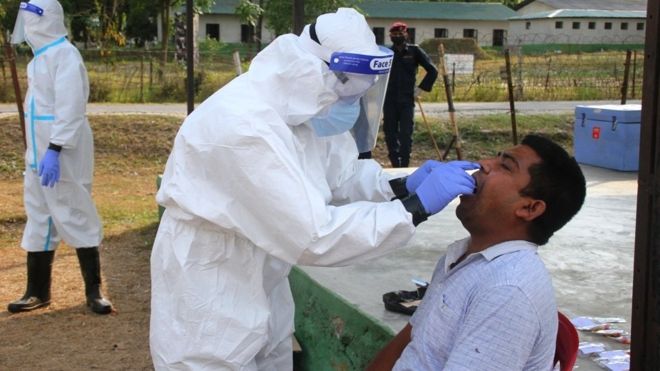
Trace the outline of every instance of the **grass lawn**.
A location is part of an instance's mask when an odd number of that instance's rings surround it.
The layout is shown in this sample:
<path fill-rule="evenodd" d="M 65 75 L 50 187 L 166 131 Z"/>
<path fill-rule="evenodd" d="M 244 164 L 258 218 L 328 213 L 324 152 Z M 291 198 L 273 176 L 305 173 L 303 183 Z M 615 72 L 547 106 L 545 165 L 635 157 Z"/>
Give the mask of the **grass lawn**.
<path fill-rule="evenodd" d="M 114 369 L 147 370 L 152 368 L 148 344 L 150 290 L 149 259 L 152 242 L 157 228 L 156 177 L 163 169 L 174 137 L 181 122 L 180 118 L 143 115 L 90 116 L 95 142 L 95 174 L 93 195 L 104 226 L 105 237 L 101 249 L 103 290 L 116 306 L 116 312 L 108 316 L 93 315 L 84 305 L 84 291 L 75 252 L 63 244 L 57 251 L 53 270 L 52 303 L 48 308 L 28 313 L 9 315 L 4 309 L 0 310 L 0 326 L 2 333 L 0 344 L 0 363 L 2 369 L 64 369 L 69 370 Z M 25 288 L 25 252 L 19 248 L 25 219 L 22 201 L 23 143 L 17 118 L 0 118 L 0 282 L 0 305 L 4 306 L 22 295 Z M 461 132 L 464 158 L 474 160 L 494 154 L 512 143 L 508 115 L 499 115 L 457 118 Z M 539 132 L 551 137 L 572 151 L 572 115 L 535 115 L 518 117 L 518 132 L 520 139 L 525 133 Z M 429 158 L 438 158 L 425 125 L 419 121 L 415 135 L 411 165 L 416 166 Z M 451 136 L 451 128 L 445 119 L 429 117 L 434 137 L 443 151 Z M 379 163 L 387 165 L 387 154 L 382 137 L 373 153 Z M 38 350 L 47 357 L 29 356 Z M 455 159 L 455 152 L 451 151 L 448 159 Z"/>

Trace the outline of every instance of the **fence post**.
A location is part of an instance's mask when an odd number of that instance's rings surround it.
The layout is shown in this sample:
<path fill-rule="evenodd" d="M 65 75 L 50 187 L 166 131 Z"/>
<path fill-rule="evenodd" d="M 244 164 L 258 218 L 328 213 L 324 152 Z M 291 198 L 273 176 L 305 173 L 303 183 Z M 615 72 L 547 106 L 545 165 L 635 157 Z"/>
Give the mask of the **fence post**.
<path fill-rule="evenodd" d="M 455 82 L 456 68 L 456 64 L 454 61 L 452 64 L 452 81 L 451 85 L 452 93 L 455 93 Z"/>
<path fill-rule="evenodd" d="M 634 100 L 635 99 L 636 75 L 636 59 L 637 53 L 635 49 L 633 52 L 632 75 L 632 89 L 631 96 Z"/>
<path fill-rule="evenodd" d="M 19 122 L 21 127 L 24 144 L 24 148 L 27 148 L 25 133 L 25 122 L 23 106 L 21 101 L 22 99 L 22 93 L 21 93 L 18 75 L 16 67 L 16 56 L 12 47 L 9 42 L 5 41 L 4 46 L 5 55 L 9 64 L 10 69 L 12 76 L 13 83 L 14 87 L 15 99 L 17 106 L 19 118 Z"/>
<path fill-rule="evenodd" d="M 140 61 L 140 102 L 144 103 L 144 56 L 142 53 Z"/>
<path fill-rule="evenodd" d="M 233 52 L 233 62 L 235 67 L 236 75 L 239 76 L 242 74 L 242 67 L 240 59 L 239 51 L 237 50 Z"/>
<path fill-rule="evenodd" d="M 626 57 L 624 69 L 624 73 L 622 85 L 621 90 L 621 105 L 626 104 L 627 97 L 628 83 L 630 67 L 631 57 L 631 50 L 627 50 L 626 53 Z"/>
<path fill-rule="evenodd" d="M 509 48 L 506 48 L 505 51 L 506 75 L 508 91 L 510 110 L 512 130 L 512 134 L 513 144 L 517 146 L 517 129 L 515 111 L 514 95 L 512 83 L 512 78 L 510 58 L 510 53 Z"/>
<path fill-rule="evenodd" d="M 522 73 L 522 67 L 523 63 L 522 56 L 522 47 L 518 45 L 517 52 L 518 61 L 517 64 L 517 80 L 516 87 L 517 99 L 522 100 L 523 98 L 523 90 L 524 92 Z"/>

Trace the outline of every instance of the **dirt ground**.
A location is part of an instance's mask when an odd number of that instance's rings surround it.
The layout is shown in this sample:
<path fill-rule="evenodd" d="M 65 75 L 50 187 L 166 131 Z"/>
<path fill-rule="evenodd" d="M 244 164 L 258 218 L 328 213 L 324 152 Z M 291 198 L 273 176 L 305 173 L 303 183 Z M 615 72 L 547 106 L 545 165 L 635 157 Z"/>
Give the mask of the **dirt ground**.
<path fill-rule="evenodd" d="M 0 357 L 0 370 L 153 370 L 149 350 L 149 334 L 150 290 L 149 260 L 152 242 L 157 228 L 157 210 L 154 198 L 156 189 L 156 176 L 161 171 L 174 135 L 180 123 L 180 118 L 122 117 L 91 118 L 95 134 L 96 166 L 93 196 L 104 226 L 104 239 L 101 246 L 102 289 L 117 309 L 112 314 L 104 316 L 95 314 L 85 305 L 84 286 L 75 250 L 62 243 L 56 251 L 52 273 L 51 306 L 26 313 L 10 314 L 6 309 L 7 304 L 23 295 L 26 283 L 26 254 L 19 246 L 26 219 L 23 208 L 22 167 L 21 152 L 22 142 L 17 124 L 11 120 L 0 120 L 0 240 Z"/>

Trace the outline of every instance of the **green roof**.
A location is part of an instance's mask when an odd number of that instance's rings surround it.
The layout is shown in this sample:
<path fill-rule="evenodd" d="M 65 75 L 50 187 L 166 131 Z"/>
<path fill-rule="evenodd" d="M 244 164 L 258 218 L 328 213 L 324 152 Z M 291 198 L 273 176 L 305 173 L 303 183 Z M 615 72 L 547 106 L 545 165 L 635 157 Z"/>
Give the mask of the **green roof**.
<path fill-rule="evenodd" d="M 365 0 L 356 5 L 363 10 L 367 18 L 423 19 L 444 20 L 478 20 L 505 21 L 516 14 L 513 10 L 499 3 L 486 3 L 438 2 L 412 1 L 389 1 Z"/>
<path fill-rule="evenodd" d="M 423 19 L 446 20 L 486 20 L 505 21 L 516 14 L 513 10 L 499 3 L 467 3 L 445 2 L 405 1 L 366 0 L 357 2 L 356 6 L 362 10 L 367 18 Z M 208 14 L 235 14 L 235 9 L 240 0 L 217 0 Z"/>
<path fill-rule="evenodd" d="M 646 19 L 646 11 L 627 11 L 605 10 L 595 10 L 573 9 L 561 9 L 558 10 L 534 13 L 509 18 L 509 20 L 519 20 L 542 19 L 569 18 L 623 18 Z"/>

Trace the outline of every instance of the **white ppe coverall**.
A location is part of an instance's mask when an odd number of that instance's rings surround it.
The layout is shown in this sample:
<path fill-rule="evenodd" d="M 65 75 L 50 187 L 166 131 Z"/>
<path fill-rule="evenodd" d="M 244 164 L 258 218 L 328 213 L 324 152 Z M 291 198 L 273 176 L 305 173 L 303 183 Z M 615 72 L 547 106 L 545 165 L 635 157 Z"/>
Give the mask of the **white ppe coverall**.
<path fill-rule="evenodd" d="M 87 73 L 80 53 L 67 39 L 62 8 L 56 0 L 34 0 L 30 2 L 44 10 L 42 17 L 25 12 L 25 39 L 33 50 L 34 57 L 27 66 L 28 88 L 24 102 L 26 123 L 26 168 L 24 180 L 24 199 L 27 221 L 21 245 L 26 251 L 35 252 L 54 250 L 62 238 L 72 247 L 98 247 L 102 238 L 102 227 L 91 194 L 93 171 L 93 137 L 86 115 L 86 104 L 89 92 Z M 60 161 L 60 180 L 51 188 L 42 186 L 38 174 L 39 164 L 50 143 L 61 146 Z"/>
<path fill-rule="evenodd" d="M 305 49 L 296 35 L 288 34 L 279 37 L 255 57 L 248 72 L 238 77 L 210 97 L 188 116 L 176 136 L 157 197 L 157 202 L 166 208 L 154 244 L 151 259 L 152 289 L 150 343 L 153 362 L 157 370 L 292 370 L 292 341 L 294 306 L 287 277 L 292 265 L 340 266 L 364 261 L 405 245 L 414 234 L 412 216 L 399 201 L 390 201 L 394 195 L 380 166 L 373 160 L 358 160 L 357 145 L 349 132 L 329 137 L 317 137 L 308 120 L 336 101 L 337 96 L 331 87 L 337 81 L 325 62 Z M 349 45 L 361 38 L 350 31 L 339 32 Z"/>

